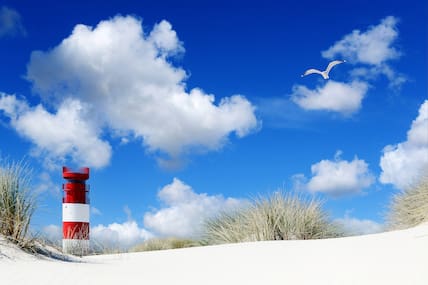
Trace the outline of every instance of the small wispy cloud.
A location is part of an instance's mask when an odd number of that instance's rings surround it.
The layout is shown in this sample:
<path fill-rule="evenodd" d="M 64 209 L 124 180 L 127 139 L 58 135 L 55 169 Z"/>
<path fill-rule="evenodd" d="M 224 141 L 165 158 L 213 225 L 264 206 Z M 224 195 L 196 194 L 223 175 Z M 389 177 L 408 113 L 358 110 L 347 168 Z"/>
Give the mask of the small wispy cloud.
<path fill-rule="evenodd" d="M 282 128 L 299 129 L 308 126 L 311 122 L 320 120 L 325 114 L 318 112 L 308 112 L 299 106 L 287 97 L 268 97 L 258 98 L 255 102 L 257 106 L 257 112 L 260 117 L 263 118 L 263 126 L 267 126 L 271 128 Z"/>
<path fill-rule="evenodd" d="M 97 208 L 93 206 L 91 206 L 90 210 L 92 215 L 98 215 L 98 216 L 102 215 L 102 212 Z"/>
<path fill-rule="evenodd" d="M 15 10 L 11 8 L 5 6 L 1 6 L 3 7 L 0 7 L 0 38 L 2 37 L 13 36 L 24 36 L 26 35 L 26 31 L 23 25 L 20 14 Z"/>
<path fill-rule="evenodd" d="M 403 74 L 396 71 L 387 64 L 382 64 L 382 65 L 370 67 L 369 68 L 365 67 L 356 67 L 350 71 L 350 76 L 355 79 L 362 79 L 366 80 L 370 82 L 376 80 L 381 76 L 385 76 L 389 81 L 388 86 L 391 90 L 399 91 L 402 85 L 407 81 L 407 77 Z"/>
<path fill-rule="evenodd" d="M 60 189 L 57 184 L 53 181 L 50 173 L 46 171 L 42 171 L 41 173 L 36 176 L 35 186 L 34 189 L 35 193 L 41 194 L 46 192 L 53 196 L 58 198 L 62 196 L 61 195 Z"/>

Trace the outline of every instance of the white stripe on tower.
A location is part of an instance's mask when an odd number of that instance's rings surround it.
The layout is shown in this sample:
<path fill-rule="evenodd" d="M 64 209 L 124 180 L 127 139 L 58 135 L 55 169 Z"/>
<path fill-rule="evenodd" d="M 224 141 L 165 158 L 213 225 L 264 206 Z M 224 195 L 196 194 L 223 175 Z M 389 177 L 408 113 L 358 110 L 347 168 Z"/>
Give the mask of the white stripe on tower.
<path fill-rule="evenodd" d="M 63 214 L 62 221 L 65 222 L 80 222 L 89 223 L 90 212 L 90 208 L 89 204 L 67 203 L 63 203 L 62 206 L 63 210 Z"/>

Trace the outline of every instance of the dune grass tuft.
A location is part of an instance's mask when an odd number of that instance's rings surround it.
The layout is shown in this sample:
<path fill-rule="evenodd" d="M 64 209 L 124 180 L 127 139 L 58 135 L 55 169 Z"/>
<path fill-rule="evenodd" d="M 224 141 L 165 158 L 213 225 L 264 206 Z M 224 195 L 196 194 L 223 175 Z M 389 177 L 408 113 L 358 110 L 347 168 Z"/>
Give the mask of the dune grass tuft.
<path fill-rule="evenodd" d="M 387 216 L 387 219 L 390 229 L 403 229 L 415 226 L 428 221 L 428 170 L 416 184 L 393 196 L 392 200 L 389 207 L 389 212 Z"/>
<path fill-rule="evenodd" d="M 28 247 L 30 244 L 30 240 L 27 236 L 31 219 L 36 207 L 36 198 L 30 189 L 31 175 L 31 170 L 28 164 L 23 161 L 16 162 L 2 161 L 2 165 L 0 165 L 0 233 L 10 240 L 16 243 L 22 247 Z"/>
<path fill-rule="evenodd" d="M 149 251 L 164 250 L 173 249 L 186 248 L 191 247 L 200 246 L 200 243 L 196 241 L 188 239 L 184 239 L 180 238 L 171 237 L 169 238 L 156 238 L 150 239 L 139 245 L 133 247 L 130 251 L 133 252 Z"/>
<path fill-rule="evenodd" d="M 209 244 L 216 244 L 255 241 L 278 240 L 313 239 L 336 237 L 343 235 L 337 225 L 333 224 L 326 213 L 322 209 L 322 201 L 312 198 L 305 198 L 296 194 L 285 194 L 281 192 L 276 192 L 266 197 L 260 197 L 254 200 L 251 205 L 245 208 L 239 209 L 234 212 L 224 212 L 214 218 L 207 221 L 205 225 L 204 239 L 204 243 Z"/>

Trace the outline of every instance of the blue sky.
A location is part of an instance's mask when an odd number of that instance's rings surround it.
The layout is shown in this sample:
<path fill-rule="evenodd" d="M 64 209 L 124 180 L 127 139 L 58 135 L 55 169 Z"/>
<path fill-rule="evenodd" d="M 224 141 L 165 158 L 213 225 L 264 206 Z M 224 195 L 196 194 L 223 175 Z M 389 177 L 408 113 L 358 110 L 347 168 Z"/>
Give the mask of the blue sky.
<path fill-rule="evenodd" d="M 287 4 L 280 1 L 160 1 L 69 1 L 62 3 L 54 1 L 0 1 L 0 155 L 15 160 L 27 157 L 35 171 L 34 188 L 40 195 L 40 205 L 33 221 L 33 228 L 51 235 L 58 234 L 61 224 L 61 166 L 90 166 L 92 236 L 104 241 L 128 245 L 152 236 L 196 236 L 202 219 L 218 212 L 245 203 L 245 199 L 279 190 L 303 192 L 325 200 L 325 209 L 335 218 L 358 232 L 377 231 L 383 223 L 387 204 L 393 194 L 411 184 L 428 165 L 427 38 L 427 4 L 422 1 L 301 1 Z M 347 61 L 331 69 L 329 81 L 316 74 L 300 77 L 307 68 L 324 69 L 330 61 L 337 59 Z"/>

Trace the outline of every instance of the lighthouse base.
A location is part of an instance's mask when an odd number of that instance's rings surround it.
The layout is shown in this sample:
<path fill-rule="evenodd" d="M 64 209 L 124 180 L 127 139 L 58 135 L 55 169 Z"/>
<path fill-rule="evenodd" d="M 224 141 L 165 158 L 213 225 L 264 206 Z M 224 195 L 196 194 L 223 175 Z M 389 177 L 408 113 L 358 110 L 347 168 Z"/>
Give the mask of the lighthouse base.
<path fill-rule="evenodd" d="M 75 239 L 63 239 L 62 241 L 62 245 L 63 251 L 64 253 L 76 255 L 80 256 L 87 255 L 89 252 L 89 240 Z"/>

